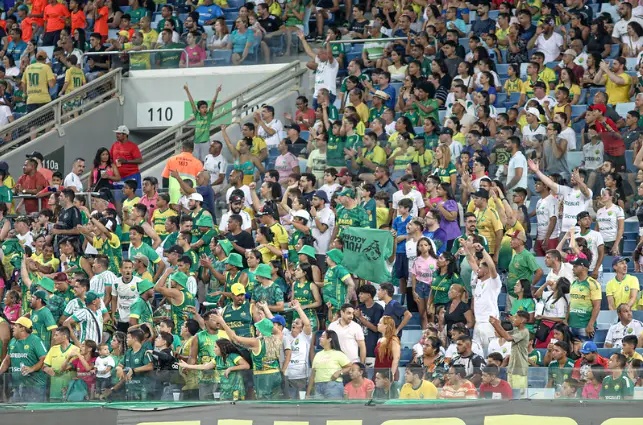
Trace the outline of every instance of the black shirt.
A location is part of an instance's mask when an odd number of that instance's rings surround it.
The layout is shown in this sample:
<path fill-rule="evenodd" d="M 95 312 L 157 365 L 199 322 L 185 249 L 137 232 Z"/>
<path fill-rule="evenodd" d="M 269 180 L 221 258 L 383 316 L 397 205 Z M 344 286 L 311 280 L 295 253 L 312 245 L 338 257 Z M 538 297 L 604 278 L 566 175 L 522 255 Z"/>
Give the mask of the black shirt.
<path fill-rule="evenodd" d="M 254 240 L 251 235 L 251 234 L 246 231 L 241 231 L 239 234 L 235 235 L 230 232 L 225 235 L 228 240 L 237 244 L 242 248 L 247 249 L 251 249 L 255 248 L 255 244 Z M 244 267 L 247 267 L 247 261 L 245 255 L 242 255 L 242 259 Z"/>
<path fill-rule="evenodd" d="M 277 31 L 282 25 L 281 19 L 273 15 L 269 15 L 266 19 L 258 19 L 259 24 L 265 29 L 267 33 L 271 33 Z"/>
<path fill-rule="evenodd" d="M 91 56 L 87 56 L 87 60 L 91 59 L 96 63 L 103 64 L 107 63 L 108 57 L 107 55 L 93 55 Z M 88 53 L 103 52 L 106 50 L 106 46 L 101 45 L 99 49 L 97 49 L 91 48 L 87 50 Z M 90 67 L 90 72 L 103 71 L 108 71 L 105 69 L 100 69 L 93 66 Z"/>
<path fill-rule="evenodd" d="M 384 308 L 384 315 L 389 316 L 394 320 L 396 328 L 400 326 L 405 314 L 408 310 L 405 306 L 395 300 L 391 300 Z M 403 331 L 401 329 L 397 336 L 401 339 Z"/>
<path fill-rule="evenodd" d="M 81 224 L 81 214 L 78 208 L 74 206 L 65 209 L 60 213 L 56 227 L 57 229 L 66 230 L 70 230 L 74 229 Z"/>
<path fill-rule="evenodd" d="M 384 309 L 380 304 L 375 303 L 369 308 L 364 304 L 360 304 L 358 308 L 361 312 L 363 319 L 376 326 L 384 314 Z M 369 357 L 375 357 L 374 351 L 380 336 L 378 332 L 373 331 L 366 326 L 362 324 L 365 339 L 365 343 L 367 351 L 366 356 Z"/>

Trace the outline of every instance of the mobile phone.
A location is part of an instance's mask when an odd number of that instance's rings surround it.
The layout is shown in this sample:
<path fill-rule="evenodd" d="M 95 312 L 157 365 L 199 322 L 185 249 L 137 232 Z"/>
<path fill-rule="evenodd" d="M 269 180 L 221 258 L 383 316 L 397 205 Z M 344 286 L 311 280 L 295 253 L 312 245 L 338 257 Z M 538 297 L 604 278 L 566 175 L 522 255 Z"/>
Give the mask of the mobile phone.
<path fill-rule="evenodd" d="M 554 344 L 558 342 L 558 340 L 554 338 L 553 337 L 550 341 L 551 344 Z"/>

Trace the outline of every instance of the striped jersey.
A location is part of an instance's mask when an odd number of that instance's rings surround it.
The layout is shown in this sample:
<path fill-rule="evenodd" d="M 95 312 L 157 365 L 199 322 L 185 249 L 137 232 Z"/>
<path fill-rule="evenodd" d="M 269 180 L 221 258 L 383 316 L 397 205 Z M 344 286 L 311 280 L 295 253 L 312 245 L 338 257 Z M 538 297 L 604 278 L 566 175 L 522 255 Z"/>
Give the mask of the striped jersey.
<path fill-rule="evenodd" d="M 99 308 L 96 312 L 94 312 L 87 308 L 82 308 L 75 312 L 72 317 L 80 326 L 80 331 L 78 339 L 82 343 L 87 340 L 91 340 L 99 344 L 102 342 L 103 325 L 103 316 Z"/>
<path fill-rule="evenodd" d="M 118 278 L 111 270 L 106 270 L 93 276 L 90 280 L 90 290 L 95 292 L 97 294 L 102 298 L 105 294 L 105 288 L 108 286 L 112 286 L 118 282 Z"/>

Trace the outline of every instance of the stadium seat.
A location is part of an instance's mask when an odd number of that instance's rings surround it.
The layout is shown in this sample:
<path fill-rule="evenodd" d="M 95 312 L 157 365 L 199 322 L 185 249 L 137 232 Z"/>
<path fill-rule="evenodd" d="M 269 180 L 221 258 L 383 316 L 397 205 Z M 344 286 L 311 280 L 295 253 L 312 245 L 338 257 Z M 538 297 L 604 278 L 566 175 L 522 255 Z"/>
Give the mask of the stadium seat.
<path fill-rule="evenodd" d="M 530 367 L 528 373 L 528 388 L 543 388 L 547 385 L 548 379 L 548 367 Z M 542 354 L 543 359 L 547 349 L 538 349 Z"/>
<path fill-rule="evenodd" d="M 609 310 L 609 306 L 606 294 L 605 292 L 602 292 L 601 305 L 600 307 L 601 311 L 608 310 Z"/>
<path fill-rule="evenodd" d="M 635 107 L 635 103 L 633 102 L 629 102 L 627 103 L 620 103 L 616 104 L 614 108 L 617 114 L 624 118 L 629 111 L 637 109 Z"/>
<path fill-rule="evenodd" d="M 610 327 L 606 328 L 597 328 L 595 332 L 594 339 L 593 339 L 597 346 L 602 348 L 604 346 L 604 342 L 608 332 L 609 328 Z"/>
<path fill-rule="evenodd" d="M 400 357 L 399 366 L 405 366 L 409 364 L 413 359 L 413 350 L 410 348 L 402 348 Z"/>
<path fill-rule="evenodd" d="M 515 106 L 519 100 L 520 98 L 520 93 L 511 93 L 511 94 L 506 101 L 504 105 L 506 109 L 508 109 Z"/>
<path fill-rule="evenodd" d="M 404 330 L 401 341 L 401 347 L 407 347 L 411 348 L 421 340 L 422 334 L 422 330 L 418 330 L 412 329 L 414 330 Z"/>
<path fill-rule="evenodd" d="M 505 104 L 507 100 L 507 96 L 506 93 L 502 92 L 496 94 L 495 105 L 497 105 L 500 107 L 504 107 Z M 497 107 L 496 110 L 498 109 Z"/>
<path fill-rule="evenodd" d="M 643 322 L 643 310 L 634 310 L 633 312 L 632 310 L 633 319 Z"/>
<path fill-rule="evenodd" d="M 628 239 L 624 240 L 624 254 L 631 254 L 635 249 L 637 245 L 637 241 L 635 240 Z"/>
<path fill-rule="evenodd" d="M 632 71 L 632 70 L 636 71 L 637 65 L 638 65 L 637 58 L 626 58 L 626 67 L 628 71 Z"/>
<path fill-rule="evenodd" d="M 583 152 L 581 151 L 570 151 L 572 152 L 568 152 L 567 159 L 568 165 L 570 169 L 573 169 L 579 166 L 583 160 Z"/>
<path fill-rule="evenodd" d="M 618 57 L 620 52 L 620 45 L 618 44 L 612 44 L 610 53 L 608 57 L 608 59 L 614 59 Z"/>
<path fill-rule="evenodd" d="M 588 96 L 585 103 L 590 104 L 594 103 L 593 100 L 596 93 L 605 91 L 605 89 L 601 87 L 593 87 L 588 89 Z"/>
<path fill-rule="evenodd" d="M 606 323 L 610 325 L 610 326 L 618 321 L 617 314 L 618 313 L 614 310 L 606 310 L 608 311 L 601 310 L 597 318 L 597 323 Z"/>
<path fill-rule="evenodd" d="M 421 329 L 421 321 L 419 313 L 412 313 L 412 316 L 405 329 Z"/>
<path fill-rule="evenodd" d="M 490 10 L 488 13 L 489 20 L 490 19 L 497 20 L 498 16 L 500 12 L 499 10 Z"/>
<path fill-rule="evenodd" d="M 619 348 L 599 348 L 597 353 L 603 357 L 608 358 L 613 354 L 618 353 L 622 350 Z"/>
<path fill-rule="evenodd" d="M 215 63 L 219 65 L 222 64 L 230 64 L 231 62 L 232 51 L 230 50 L 215 50 L 210 52 L 211 56 L 211 57 L 215 62 Z"/>
<path fill-rule="evenodd" d="M 639 224 L 637 220 L 630 221 L 626 220 L 625 223 L 625 227 L 624 232 L 627 233 L 638 233 L 639 229 Z"/>
<path fill-rule="evenodd" d="M 585 120 L 579 120 L 579 121 L 572 124 L 572 127 L 575 133 L 580 134 L 586 125 Z"/>
<path fill-rule="evenodd" d="M 508 295 L 504 292 L 501 292 L 498 297 L 498 307 L 500 311 L 504 311 L 506 307 L 506 295 Z"/>
<path fill-rule="evenodd" d="M 578 117 L 584 112 L 587 110 L 587 105 L 572 105 L 572 112 L 571 117 L 574 118 Z"/>
<path fill-rule="evenodd" d="M 499 77 L 508 76 L 508 70 L 509 64 L 500 64 L 496 65 L 496 71 L 499 76 Z"/>

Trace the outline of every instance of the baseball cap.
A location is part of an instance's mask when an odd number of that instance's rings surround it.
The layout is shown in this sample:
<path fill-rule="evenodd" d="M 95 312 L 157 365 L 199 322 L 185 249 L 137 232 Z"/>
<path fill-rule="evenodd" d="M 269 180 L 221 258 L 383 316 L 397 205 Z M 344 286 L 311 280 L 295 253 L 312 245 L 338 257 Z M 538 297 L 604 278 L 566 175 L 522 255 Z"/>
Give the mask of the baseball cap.
<path fill-rule="evenodd" d="M 35 151 L 34 151 L 31 153 L 26 155 L 27 158 L 35 158 L 40 160 L 41 161 L 45 160 L 44 159 L 44 157 L 41 152 Z"/>
<path fill-rule="evenodd" d="M 461 99 L 458 99 L 454 102 L 458 104 L 459 104 L 465 108 L 466 110 L 467 105 L 465 100 Z"/>
<path fill-rule="evenodd" d="M 122 125 L 112 132 L 117 133 L 119 133 L 129 135 L 130 133 L 130 132 L 127 126 L 123 125 Z"/>
<path fill-rule="evenodd" d="M 536 81 L 532 86 L 532 88 L 539 88 L 546 89 L 546 84 L 542 81 Z"/>
<path fill-rule="evenodd" d="M 617 264 L 624 261 L 624 262 L 628 263 L 630 262 L 630 258 L 627 257 L 617 256 L 612 260 L 612 268 Z"/>
<path fill-rule="evenodd" d="M 293 218 L 299 218 L 307 220 L 307 222 L 310 222 L 311 221 L 311 217 L 309 213 L 305 210 L 299 210 L 295 212 L 294 211 Z"/>
<path fill-rule="evenodd" d="M 33 325 L 31 320 L 28 318 L 23 316 L 23 317 L 18 318 L 15 322 L 15 324 L 19 324 L 28 329 L 31 329 Z"/>
<path fill-rule="evenodd" d="M 339 194 L 338 192 L 338 196 L 346 196 L 350 198 L 355 199 L 356 194 L 354 189 L 350 187 L 345 187 Z"/>
<path fill-rule="evenodd" d="M 589 269 L 590 264 L 588 260 L 583 258 L 578 257 L 569 264 L 582 266 Z"/>
<path fill-rule="evenodd" d="M 292 125 L 285 126 L 285 129 L 292 129 L 298 131 L 296 132 L 301 132 L 301 129 L 299 125 L 295 124 L 290 124 Z"/>
<path fill-rule="evenodd" d="M 537 108 L 533 107 L 529 107 L 531 108 L 527 108 L 526 112 L 529 114 L 535 115 L 538 119 L 540 116 L 540 112 Z"/>
<path fill-rule="evenodd" d="M 275 314 L 271 320 L 274 324 L 279 324 L 283 327 L 286 327 L 286 321 L 284 317 L 278 314 Z"/>
<path fill-rule="evenodd" d="M 89 291 L 86 295 L 85 303 L 88 305 L 100 298 L 98 294 L 97 293 L 93 291 Z"/>
<path fill-rule="evenodd" d="M 588 354 L 597 352 L 598 349 L 596 344 L 592 341 L 588 341 L 584 342 L 580 350 L 578 351 L 582 354 Z"/>
<path fill-rule="evenodd" d="M 232 195 L 229 200 L 230 203 L 238 203 L 242 202 L 242 198 L 240 196 L 236 195 Z"/>
<path fill-rule="evenodd" d="M 516 238 L 522 241 L 522 242 L 526 242 L 527 240 L 525 232 L 517 230 L 516 231 L 508 235 L 512 238 Z"/>
<path fill-rule="evenodd" d="M 602 104 L 595 104 L 590 106 L 589 106 L 588 110 L 593 111 L 599 110 L 602 114 L 606 114 L 606 106 Z"/>
<path fill-rule="evenodd" d="M 37 298 L 42 300 L 42 301 L 46 303 L 48 301 L 48 297 L 47 293 L 43 290 L 36 290 L 32 295 Z"/>
<path fill-rule="evenodd" d="M 129 32 L 125 30 L 122 30 L 118 32 L 119 37 L 120 36 L 129 37 Z"/>
<path fill-rule="evenodd" d="M 274 209 L 271 204 L 267 203 L 262 207 L 262 209 L 255 214 L 258 217 L 269 215 L 273 215 L 274 217 Z"/>
<path fill-rule="evenodd" d="M 481 188 L 473 194 L 473 196 L 485 199 L 489 199 L 489 192 L 486 190 Z"/>
<path fill-rule="evenodd" d="M 313 197 L 315 197 L 322 200 L 326 203 L 328 203 L 329 202 L 328 197 L 325 191 L 319 190 L 317 191 L 316 191 Z"/>
<path fill-rule="evenodd" d="M 562 54 L 567 55 L 569 55 L 573 57 L 574 58 L 576 58 L 577 54 L 576 53 L 573 49 L 568 49 Z"/>
<path fill-rule="evenodd" d="M 342 177 L 347 175 L 350 174 L 347 168 L 343 168 L 337 173 L 337 177 Z"/>
<path fill-rule="evenodd" d="M 245 287 L 240 283 L 234 283 L 231 287 L 231 291 L 233 295 L 237 296 L 246 293 Z"/>
<path fill-rule="evenodd" d="M 454 134 L 453 130 L 450 128 L 446 127 L 441 130 L 440 134 L 446 135 L 453 136 Z"/>
<path fill-rule="evenodd" d="M 203 200 L 204 200 L 202 195 L 196 192 L 190 195 L 189 200 L 200 201 L 198 202 L 203 202 Z"/>

